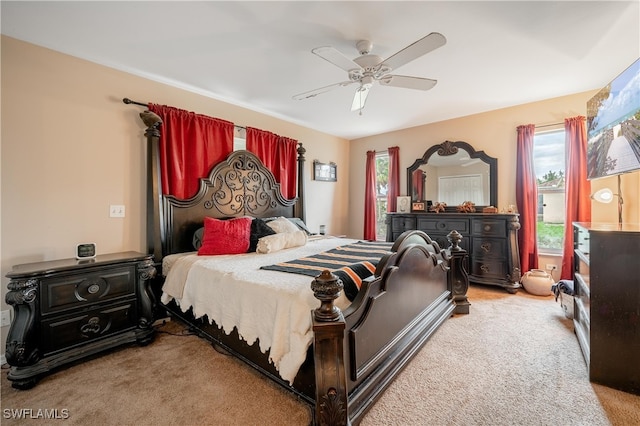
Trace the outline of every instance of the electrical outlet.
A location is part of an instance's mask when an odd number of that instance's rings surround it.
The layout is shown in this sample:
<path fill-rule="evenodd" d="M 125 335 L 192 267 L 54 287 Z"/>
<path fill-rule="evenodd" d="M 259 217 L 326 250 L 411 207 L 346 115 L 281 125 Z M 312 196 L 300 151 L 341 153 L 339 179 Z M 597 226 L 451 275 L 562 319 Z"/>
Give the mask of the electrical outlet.
<path fill-rule="evenodd" d="M 125 216 L 125 206 L 123 205 L 110 205 L 110 217 L 115 218 L 124 218 Z"/>
<path fill-rule="evenodd" d="M 11 310 L 2 310 L 0 314 L 0 327 L 9 326 L 11 322 L 10 311 Z"/>
<path fill-rule="evenodd" d="M 552 271 L 557 269 L 557 265 L 553 264 L 546 264 L 546 269 Z"/>

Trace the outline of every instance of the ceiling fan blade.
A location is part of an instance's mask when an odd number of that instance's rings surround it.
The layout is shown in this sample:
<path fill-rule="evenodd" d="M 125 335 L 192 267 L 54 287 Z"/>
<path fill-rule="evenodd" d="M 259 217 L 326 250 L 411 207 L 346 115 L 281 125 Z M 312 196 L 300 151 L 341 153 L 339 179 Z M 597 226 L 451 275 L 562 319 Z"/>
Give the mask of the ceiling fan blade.
<path fill-rule="evenodd" d="M 370 83 L 362 85 L 356 90 L 352 104 L 351 111 L 355 111 L 360 110 L 364 108 L 367 97 L 371 87 Z"/>
<path fill-rule="evenodd" d="M 432 88 L 437 84 L 437 80 L 417 77 L 396 75 L 387 75 L 382 78 L 378 80 L 381 85 L 388 86 L 399 87 L 411 89 L 424 90 L 428 90 Z"/>
<path fill-rule="evenodd" d="M 433 32 L 403 49 L 382 62 L 382 64 L 386 65 L 394 70 L 409 62 L 414 60 L 442 46 L 446 43 L 446 39 L 441 33 Z"/>
<path fill-rule="evenodd" d="M 326 92 L 334 89 L 339 87 L 343 87 L 357 82 L 355 81 L 345 81 L 342 82 L 323 87 L 299 94 L 293 96 L 292 98 L 295 100 L 300 100 L 310 98 Z"/>
<path fill-rule="evenodd" d="M 312 53 L 313 53 L 331 63 L 346 71 L 358 70 L 362 67 L 352 60 L 343 55 L 343 54 L 334 48 L 330 46 L 325 46 L 312 49 Z"/>

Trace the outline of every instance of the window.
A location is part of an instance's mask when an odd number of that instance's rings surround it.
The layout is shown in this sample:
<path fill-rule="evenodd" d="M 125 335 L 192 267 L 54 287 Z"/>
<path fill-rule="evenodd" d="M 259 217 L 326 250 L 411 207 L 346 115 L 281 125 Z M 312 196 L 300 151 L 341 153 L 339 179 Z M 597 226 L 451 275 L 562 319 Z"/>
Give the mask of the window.
<path fill-rule="evenodd" d="M 565 133 L 563 129 L 536 133 L 534 137 L 533 159 L 538 191 L 537 243 L 539 251 L 549 253 L 562 253 L 565 225 L 565 172 L 566 168 L 565 157 Z"/>
<path fill-rule="evenodd" d="M 387 152 L 376 153 L 376 194 L 377 198 L 376 203 L 376 240 L 386 241 L 386 224 L 387 198 L 389 171 L 389 157 Z"/>

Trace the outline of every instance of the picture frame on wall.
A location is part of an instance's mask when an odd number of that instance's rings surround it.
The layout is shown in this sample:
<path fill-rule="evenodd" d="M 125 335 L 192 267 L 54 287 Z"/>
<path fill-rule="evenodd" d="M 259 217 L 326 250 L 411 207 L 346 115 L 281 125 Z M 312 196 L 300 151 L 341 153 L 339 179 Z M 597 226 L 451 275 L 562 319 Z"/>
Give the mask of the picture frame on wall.
<path fill-rule="evenodd" d="M 398 196 L 397 198 L 397 202 L 396 211 L 399 213 L 407 213 L 411 211 L 411 197 L 409 196 Z"/>
<path fill-rule="evenodd" d="M 328 163 L 322 163 L 314 159 L 314 180 L 321 181 L 329 181 L 333 182 L 337 181 L 337 164 L 332 162 Z"/>
<path fill-rule="evenodd" d="M 425 202 L 423 201 L 415 201 L 417 202 L 413 202 L 412 205 L 411 210 L 414 212 L 424 212 L 425 210 Z"/>

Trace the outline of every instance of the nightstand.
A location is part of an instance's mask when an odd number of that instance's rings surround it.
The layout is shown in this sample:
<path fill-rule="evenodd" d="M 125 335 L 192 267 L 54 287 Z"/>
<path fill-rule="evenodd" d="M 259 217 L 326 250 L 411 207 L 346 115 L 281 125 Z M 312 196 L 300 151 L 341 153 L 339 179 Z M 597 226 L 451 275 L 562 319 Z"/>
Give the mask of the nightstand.
<path fill-rule="evenodd" d="M 7 304 L 13 307 L 14 317 L 6 341 L 6 358 L 11 367 L 8 377 L 15 389 L 27 389 L 33 387 L 42 375 L 58 367 L 124 344 L 135 342 L 144 346 L 153 340 L 153 305 L 148 283 L 156 274 L 152 256 L 135 252 L 123 252 L 96 256 L 92 259 L 80 260 L 74 258 L 15 265 L 7 275 L 10 280 L 6 297 Z"/>

